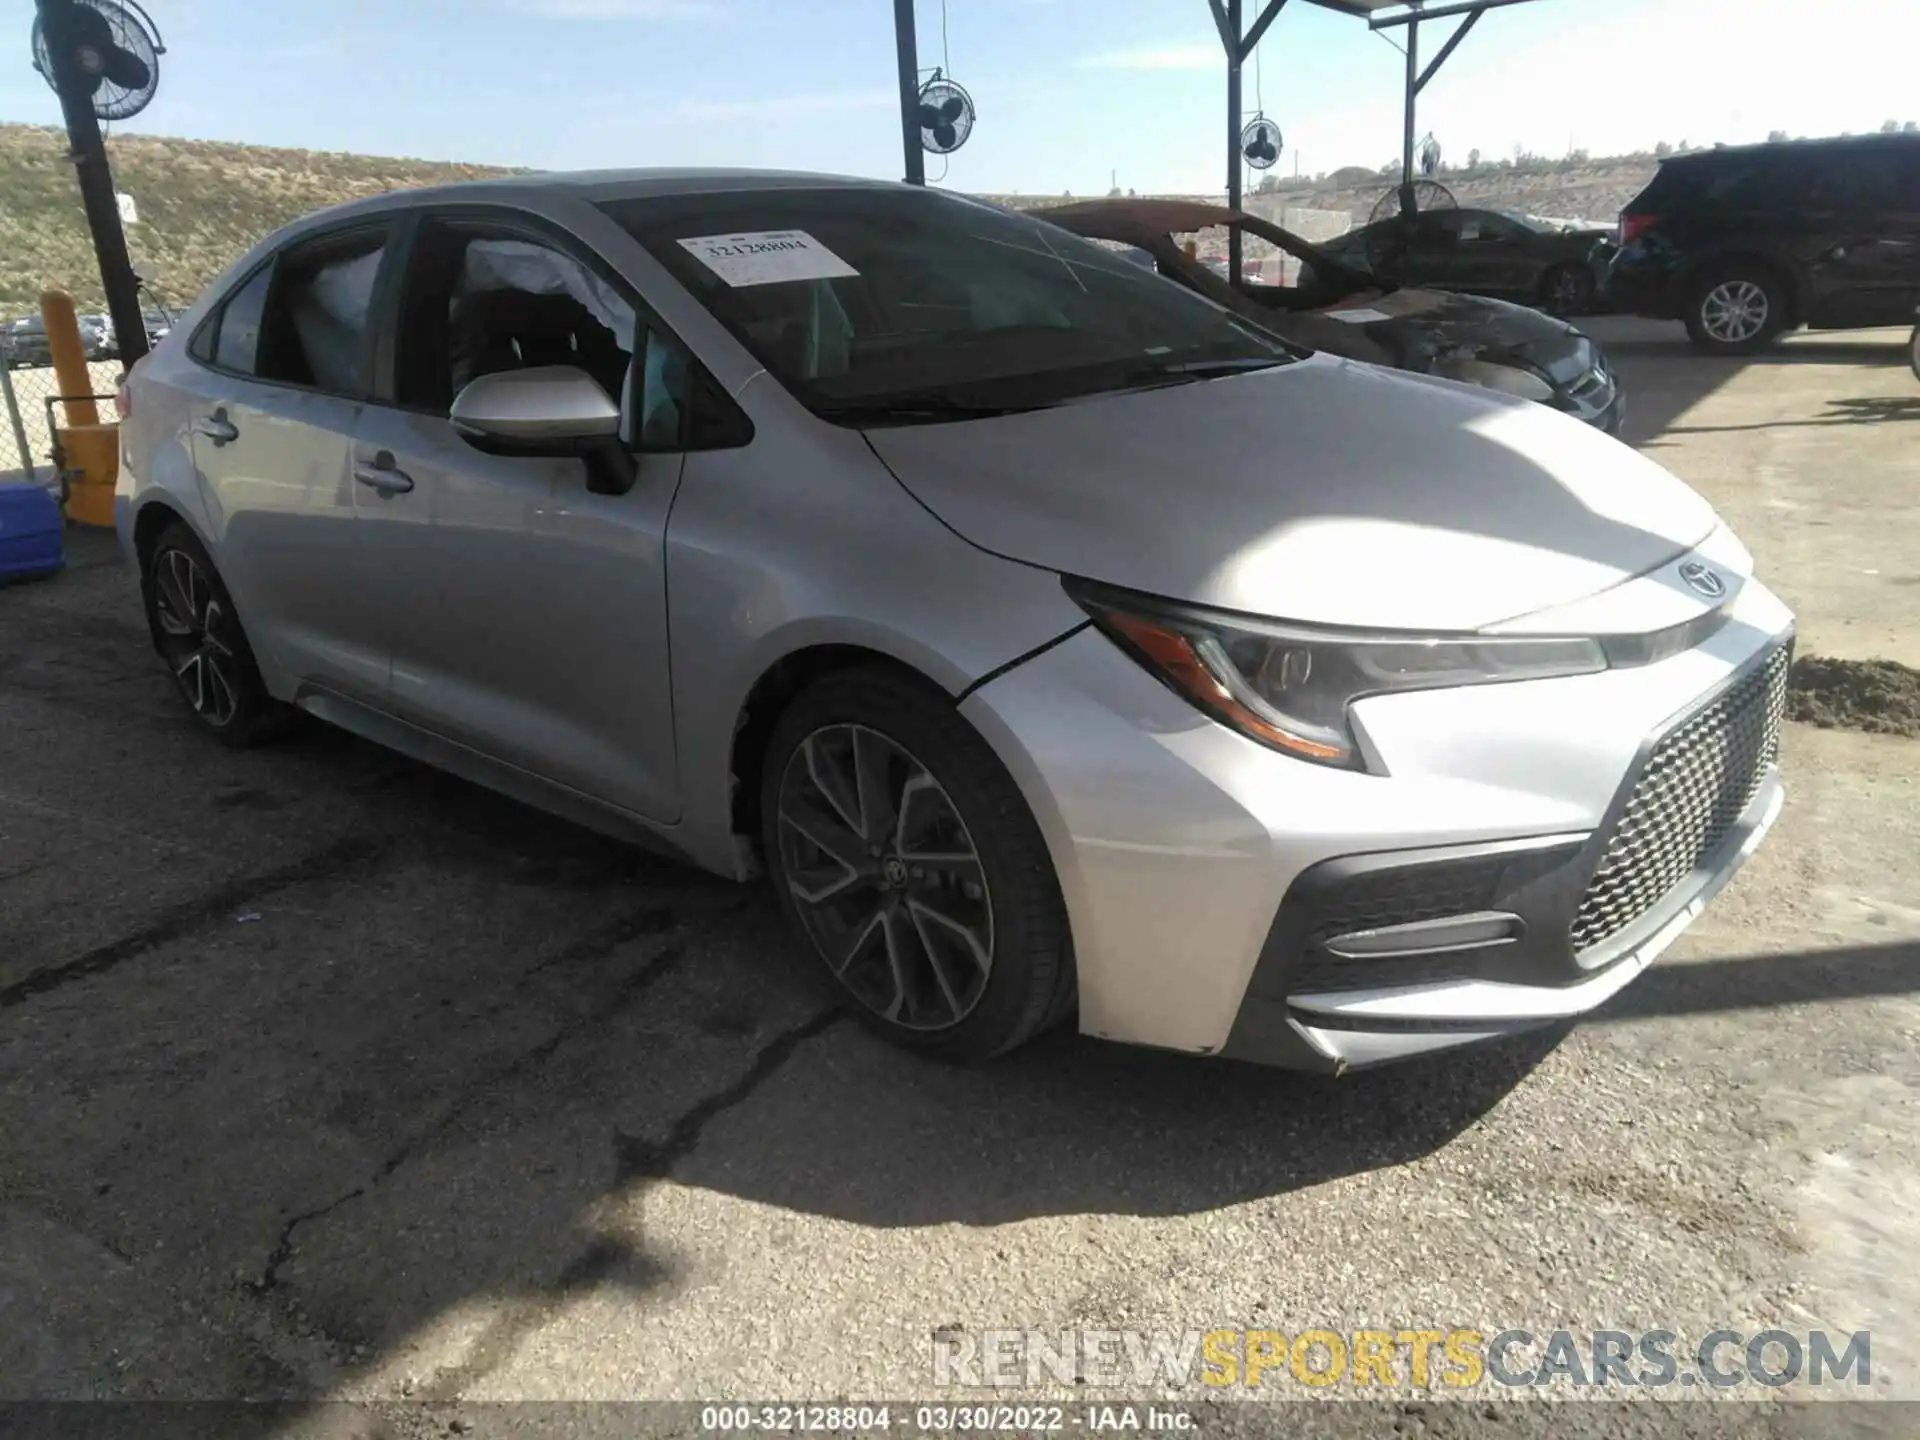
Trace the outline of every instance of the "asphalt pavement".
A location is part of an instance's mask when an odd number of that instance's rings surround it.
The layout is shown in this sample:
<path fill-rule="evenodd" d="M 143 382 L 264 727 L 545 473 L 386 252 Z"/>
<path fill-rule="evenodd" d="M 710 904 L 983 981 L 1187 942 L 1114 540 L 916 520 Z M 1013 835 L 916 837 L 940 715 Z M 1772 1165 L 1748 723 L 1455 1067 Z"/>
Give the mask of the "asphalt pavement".
<path fill-rule="evenodd" d="M 1059 1336 L 1384 1330 L 1576 1332 L 1872 1332 L 1870 1383 L 1829 1385 L 1817 1398 L 1920 1397 L 1920 742 L 1789 726 L 1782 758 L 1791 797 L 1774 837 L 1669 958 L 1588 1023 L 1445 1059 L 1330 1081 L 1055 1036 L 991 1066 L 959 1070 L 897 1054 L 839 1015 L 795 964 L 770 899 L 625 848 L 317 726 L 277 748 L 235 754 L 194 733 L 151 655 L 130 585 L 104 535 L 77 533 L 67 574 L 0 592 L 0 1399 L 282 1399 L 295 1409 L 248 1411 L 248 1434 L 701 1428 L 699 1412 L 580 1408 L 608 1400 L 1058 1400 L 1075 1429 L 1096 1400 L 1353 1399 L 1379 1389 L 1309 1386 L 1280 1366 L 1260 1388 L 1059 1380 L 1002 1389 L 936 1383 L 935 1352 L 1006 1329 Z M 1628 434 L 1705 491 L 1736 524 L 1819 645 L 1887 653 L 1920 637 L 1920 578 L 1911 574 L 1912 442 L 1920 395 L 1889 337 L 1796 340 L 1759 365 L 1696 361 L 1664 329 L 1603 321 L 1636 404 Z M 1598 1431 L 1808 1433 L 1816 1422 L 1913 1434 L 1915 1411 L 1717 1405 L 1653 1420 L 1637 1406 L 1562 1413 Z M 1485 1407 L 1525 1389 L 1412 1385 L 1402 1364 L 1390 1409 L 1313 1407 L 1318 1425 L 1438 1435 L 1547 1422 Z M 1220 1434 L 1265 1426 L 1266 1412 L 1199 1410 Z M 1816 1392 L 1748 1383 L 1712 1394 L 1733 1401 Z"/>

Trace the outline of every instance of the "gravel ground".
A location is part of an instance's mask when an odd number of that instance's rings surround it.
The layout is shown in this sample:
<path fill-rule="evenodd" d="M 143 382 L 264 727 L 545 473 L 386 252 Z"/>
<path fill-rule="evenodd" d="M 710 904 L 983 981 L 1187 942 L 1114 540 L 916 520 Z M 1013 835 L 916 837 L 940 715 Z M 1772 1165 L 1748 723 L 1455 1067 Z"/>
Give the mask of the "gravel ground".
<path fill-rule="evenodd" d="M 934 1387 L 933 1344 L 997 1330 L 1507 1329 L 1872 1332 L 1872 1384 L 1823 1393 L 1920 1400 L 1920 844 L 1920 743 L 1793 724 L 1783 752 L 1791 799 L 1774 837 L 1668 959 L 1579 1029 L 1335 1082 L 1054 1037 L 987 1069 L 953 1070 L 893 1053 L 838 1016 L 790 964 L 773 905 L 318 728 L 274 750 L 229 754 L 192 733 L 151 659 L 127 583 L 102 536 L 78 534 L 67 574 L 0 594 L 0 1398 L 285 1398 L 292 1409 L 140 1411 L 143 1434 L 691 1433 L 701 1414 L 562 1401 L 981 1397 Z M 1768 496 L 1806 493 L 1796 416 L 1828 415 L 1834 393 L 1899 403 L 1913 381 L 1859 342 L 1794 341 L 1774 363 L 1699 372 L 1663 332 L 1632 330 L 1618 346 L 1642 438 L 1729 514 L 1821 640 L 1915 635 L 1918 590 L 1820 570 L 1822 553 L 1884 551 L 1910 496 L 1844 491 L 1818 544 L 1768 518 Z M 1900 1406 L 1487 1406 L 1509 1392 L 1402 1387 L 1394 1405 L 1290 1406 L 1289 1424 L 1326 1434 L 1914 1434 L 1920 1414 Z M 1868 477 L 1898 468 L 1901 425 L 1816 431 Z M 1052 1383 L 984 1398 L 1059 1396 L 1075 1429 L 1091 1403 L 1145 1398 L 1142 1388 Z M 1267 1432 L 1268 1410 L 1201 1410 L 1208 1433 Z M 1274 1374 L 1257 1399 L 1352 1398 Z M 1219 1390 L 1155 1386 L 1164 1407 L 1211 1404 Z M 1727 429 L 1762 411 L 1770 430 Z"/>

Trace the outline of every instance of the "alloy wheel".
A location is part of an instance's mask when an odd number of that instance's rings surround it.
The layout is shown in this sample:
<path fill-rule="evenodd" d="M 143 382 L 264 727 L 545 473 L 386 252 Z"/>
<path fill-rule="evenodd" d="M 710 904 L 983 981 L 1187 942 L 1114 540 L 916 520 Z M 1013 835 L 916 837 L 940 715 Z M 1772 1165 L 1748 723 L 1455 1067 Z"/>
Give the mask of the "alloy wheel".
<path fill-rule="evenodd" d="M 1579 273 L 1570 269 L 1561 269 L 1554 277 L 1550 300 L 1551 308 L 1559 314 L 1571 314 L 1581 305 L 1583 288 Z"/>
<path fill-rule="evenodd" d="M 154 601 L 163 654 L 182 692 L 198 716 L 216 728 L 227 726 L 238 710 L 239 698 L 234 640 L 228 632 L 232 620 L 208 576 L 188 552 L 175 548 L 163 551 L 154 567 Z"/>
<path fill-rule="evenodd" d="M 1721 282 L 1708 291 L 1702 302 L 1700 316 L 1702 329 L 1714 341 L 1729 345 L 1746 344 L 1760 334 L 1766 325 L 1770 314 L 1770 303 L 1764 288 L 1749 279 L 1734 279 Z"/>
<path fill-rule="evenodd" d="M 978 1004 L 993 969 L 994 938 L 992 901 L 978 851 L 951 798 L 923 763 L 886 735 L 858 724 L 835 724 L 812 731 L 790 754 L 777 791 L 777 835 L 782 875 L 809 940 L 847 991 L 874 1014 L 905 1029 L 943 1031 L 960 1023 Z"/>

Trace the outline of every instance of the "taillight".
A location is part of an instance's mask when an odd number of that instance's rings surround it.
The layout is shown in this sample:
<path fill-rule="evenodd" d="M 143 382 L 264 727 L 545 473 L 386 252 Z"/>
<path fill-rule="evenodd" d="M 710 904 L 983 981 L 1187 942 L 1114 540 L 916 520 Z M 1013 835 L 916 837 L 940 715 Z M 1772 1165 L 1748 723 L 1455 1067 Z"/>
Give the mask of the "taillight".
<path fill-rule="evenodd" d="M 1658 216 L 1643 213 L 1623 212 L 1620 221 L 1620 243 L 1624 246 L 1632 243 L 1658 224 Z"/>
<path fill-rule="evenodd" d="M 128 384 L 128 376 L 123 372 L 117 379 L 113 401 L 115 413 L 118 419 L 123 422 L 129 419 L 132 413 L 131 393 Z"/>

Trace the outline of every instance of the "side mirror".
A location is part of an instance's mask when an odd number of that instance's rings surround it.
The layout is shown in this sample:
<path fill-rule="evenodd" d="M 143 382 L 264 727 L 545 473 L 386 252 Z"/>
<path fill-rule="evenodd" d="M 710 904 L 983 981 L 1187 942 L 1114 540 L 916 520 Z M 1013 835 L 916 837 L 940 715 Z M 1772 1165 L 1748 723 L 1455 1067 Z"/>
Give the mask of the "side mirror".
<path fill-rule="evenodd" d="M 455 432 L 477 449 L 491 454 L 580 458 L 587 464 L 589 489 L 597 493 L 623 494 L 634 484 L 634 461 L 621 441 L 621 410 L 587 372 L 566 364 L 492 373 L 477 377 L 459 392 L 448 415 Z"/>
<path fill-rule="evenodd" d="M 555 365 L 492 373 L 477 377 L 460 391 L 448 415 L 455 429 L 478 448 L 506 453 L 572 455 L 619 435 L 620 414 L 616 405 L 587 373 L 573 366 Z"/>

